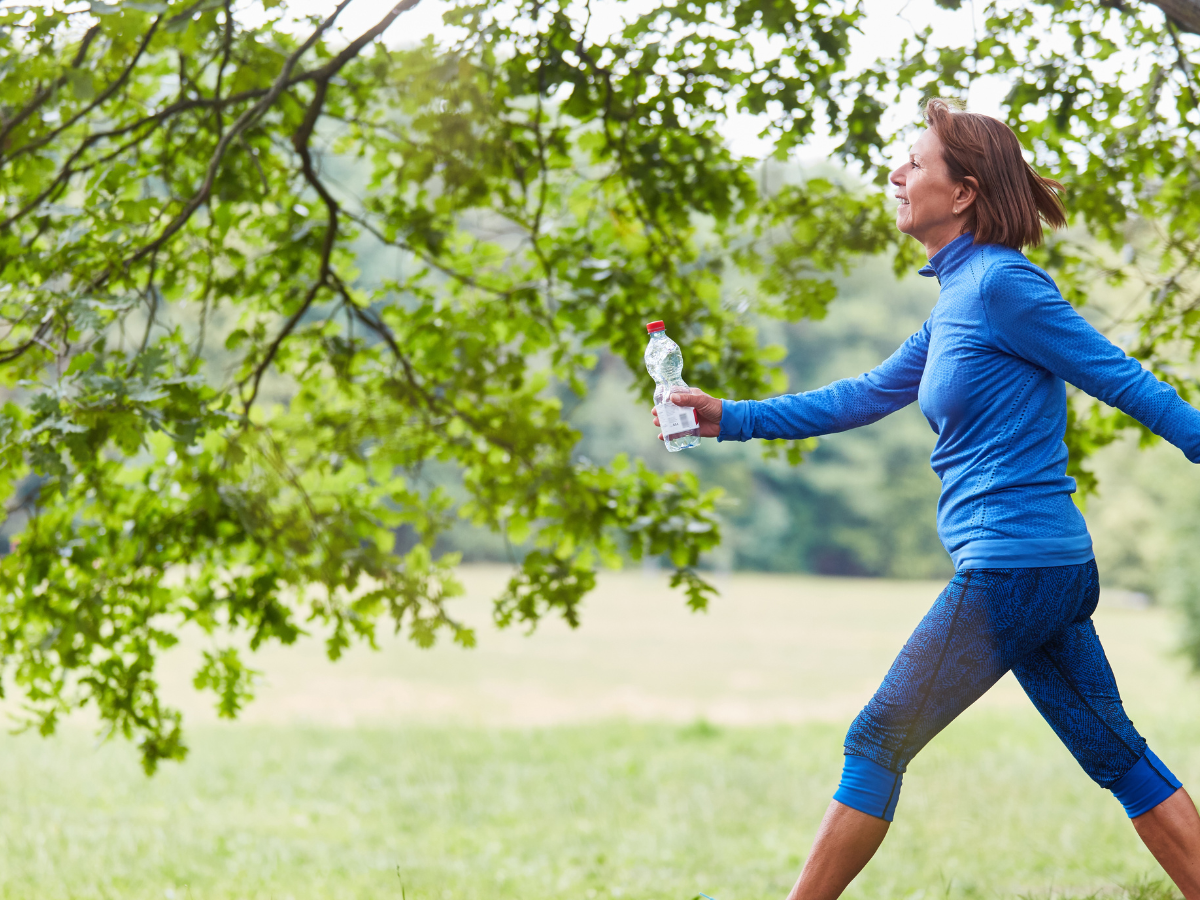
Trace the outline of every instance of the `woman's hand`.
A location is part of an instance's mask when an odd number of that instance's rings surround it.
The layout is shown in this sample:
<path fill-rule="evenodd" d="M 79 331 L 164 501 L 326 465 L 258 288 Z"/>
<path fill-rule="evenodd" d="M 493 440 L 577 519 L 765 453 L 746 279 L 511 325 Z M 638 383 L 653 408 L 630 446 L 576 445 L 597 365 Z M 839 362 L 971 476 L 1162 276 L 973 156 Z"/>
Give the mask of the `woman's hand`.
<path fill-rule="evenodd" d="M 686 393 L 678 390 L 672 393 L 668 399 L 672 403 L 681 407 L 689 407 L 695 409 L 699 422 L 701 437 L 715 437 L 719 435 L 722 412 L 722 400 L 710 396 L 696 388 L 688 388 Z M 661 427 L 656 406 L 652 411 L 654 425 Z M 660 429 L 659 440 L 663 439 Z"/>

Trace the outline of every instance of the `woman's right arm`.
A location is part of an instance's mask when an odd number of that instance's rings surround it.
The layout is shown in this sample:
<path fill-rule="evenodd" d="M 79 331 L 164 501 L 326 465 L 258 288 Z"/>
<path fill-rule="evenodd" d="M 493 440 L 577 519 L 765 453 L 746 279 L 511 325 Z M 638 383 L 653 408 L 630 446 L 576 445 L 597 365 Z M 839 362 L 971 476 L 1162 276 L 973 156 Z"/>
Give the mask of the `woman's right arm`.
<path fill-rule="evenodd" d="M 908 405 L 916 400 L 929 346 L 929 321 L 911 336 L 894 354 L 874 369 L 858 377 L 840 380 L 813 391 L 781 396 L 762 401 L 721 401 L 719 440 L 780 439 L 799 439 L 840 432 L 870 424 Z"/>

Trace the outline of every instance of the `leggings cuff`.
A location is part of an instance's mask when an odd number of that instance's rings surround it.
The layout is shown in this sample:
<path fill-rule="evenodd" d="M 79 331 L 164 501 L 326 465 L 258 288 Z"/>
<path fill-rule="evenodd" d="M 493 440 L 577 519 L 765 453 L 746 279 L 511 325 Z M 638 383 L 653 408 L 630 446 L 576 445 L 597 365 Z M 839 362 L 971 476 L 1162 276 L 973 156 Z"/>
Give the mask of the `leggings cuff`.
<path fill-rule="evenodd" d="M 891 822 L 893 818 L 900 791 L 903 776 L 888 769 L 865 757 L 846 755 L 840 783 L 833 799 L 847 806 L 864 813 Z"/>
<path fill-rule="evenodd" d="M 1123 806 L 1127 815 L 1132 819 L 1149 811 L 1175 793 L 1183 785 L 1148 747 L 1145 752 L 1128 772 L 1109 787 Z"/>

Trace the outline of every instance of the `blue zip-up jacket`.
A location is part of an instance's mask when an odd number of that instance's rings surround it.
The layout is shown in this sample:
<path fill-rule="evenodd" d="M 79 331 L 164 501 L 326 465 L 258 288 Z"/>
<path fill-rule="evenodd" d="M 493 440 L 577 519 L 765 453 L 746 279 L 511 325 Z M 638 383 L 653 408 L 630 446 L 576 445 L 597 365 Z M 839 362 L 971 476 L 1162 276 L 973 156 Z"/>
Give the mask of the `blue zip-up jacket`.
<path fill-rule="evenodd" d="M 869 424 L 916 401 L 938 437 L 930 463 L 943 484 L 937 515 L 938 533 L 958 570 L 1072 565 L 1090 561 L 1094 555 L 1084 518 L 1070 498 L 1077 485 L 1066 473 L 1068 453 L 1063 441 L 1067 420 L 1066 381 L 1126 413 L 1182 450 L 1191 462 L 1200 462 L 1200 413 L 1091 326 L 1063 298 L 1050 277 L 1018 251 L 996 244 L 975 244 L 967 233 L 940 250 L 919 273 L 939 278 L 939 299 L 923 327 L 879 367 L 861 376 L 838 381 L 817 390 L 760 401 L 723 401 L 720 440 L 795 439 L 834 433 Z"/>

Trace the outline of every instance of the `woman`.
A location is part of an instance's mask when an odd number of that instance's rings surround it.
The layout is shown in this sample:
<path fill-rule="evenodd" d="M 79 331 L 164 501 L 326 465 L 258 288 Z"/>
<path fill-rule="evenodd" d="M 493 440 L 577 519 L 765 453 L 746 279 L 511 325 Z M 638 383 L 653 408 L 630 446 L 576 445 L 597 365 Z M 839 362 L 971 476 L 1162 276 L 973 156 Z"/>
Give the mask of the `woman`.
<path fill-rule="evenodd" d="M 955 111 L 936 99 L 925 108 L 926 129 L 912 147 L 909 161 L 890 174 L 898 198 L 897 229 L 922 243 L 930 261 L 919 273 L 939 279 L 940 296 L 927 322 L 895 354 L 869 373 L 806 393 L 759 401 L 722 401 L 699 392 L 672 395 L 671 401 L 697 409 L 702 435 L 727 440 L 806 438 L 866 425 L 916 401 L 938 437 L 930 462 L 943 483 L 937 514 L 939 535 L 955 563 L 956 574 L 895 660 L 885 680 L 847 732 L 843 775 L 789 900 L 835 899 L 874 854 L 889 829 L 907 765 L 923 746 L 1010 670 L 1086 772 L 1121 801 L 1137 832 L 1188 900 L 1200 900 L 1200 815 L 1178 780 L 1149 748 L 1123 710 L 1117 687 L 1090 618 L 1098 601 L 1097 570 L 1085 522 L 1070 497 L 1076 486 L 1067 473 L 1065 381 L 1120 409 L 1200 462 L 1200 414 L 1084 321 L 1062 297 L 1049 276 L 1025 258 L 1020 248 L 1041 243 L 1043 219 L 1054 228 L 1066 225 L 1057 182 L 1042 178 L 1024 161 L 1015 133 L 992 117 Z"/>

